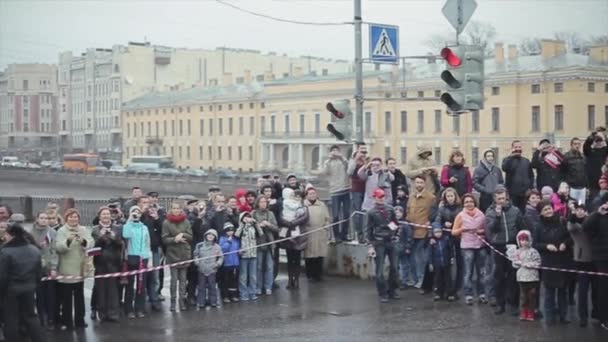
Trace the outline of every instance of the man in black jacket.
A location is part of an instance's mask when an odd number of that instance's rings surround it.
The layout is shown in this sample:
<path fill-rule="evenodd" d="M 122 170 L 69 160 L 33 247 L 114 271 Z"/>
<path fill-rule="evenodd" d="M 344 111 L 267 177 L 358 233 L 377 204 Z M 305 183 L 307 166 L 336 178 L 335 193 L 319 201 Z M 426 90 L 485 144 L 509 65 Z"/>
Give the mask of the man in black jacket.
<path fill-rule="evenodd" d="M 570 188 L 570 197 L 577 201 L 578 204 L 585 205 L 587 194 L 587 184 L 588 186 L 585 163 L 585 158 L 581 152 L 581 141 L 577 138 L 573 138 L 570 143 L 571 149 L 564 155 L 564 159 L 562 163 L 561 168 L 563 175 L 563 180 L 569 184 Z"/>
<path fill-rule="evenodd" d="M 598 183 L 602 173 L 601 169 L 608 155 L 608 149 L 605 128 L 600 127 L 587 138 L 583 146 L 583 152 L 586 158 L 586 169 L 587 179 L 589 183 L 590 194 L 590 198 L 595 198 L 600 189 Z"/>
<path fill-rule="evenodd" d="M 533 188 L 534 182 L 534 174 L 529 160 L 522 156 L 522 143 L 518 140 L 512 141 L 512 151 L 511 155 L 503 160 L 502 169 L 505 172 L 506 180 L 505 184 L 512 204 L 516 206 L 520 211 L 524 211 L 526 203 L 525 195 L 526 191 Z"/>
<path fill-rule="evenodd" d="M 387 167 L 389 172 L 393 174 L 394 179 L 391 183 L 391 189 L 393 202 L 397 197 L 397 189 L 399 186 L 403 186 L 409 194 L 409 187 L 405 176 L 401 170 L 396 167 L 396 159 L 391 157 L 386 160 Z"/>
<path fill-rule="evenodd" d="M 393 207 L 385 204 L 385 194 L 383 189 L 376 189 L 372 195 L 375 201 L 374 207 L 367 212 L 367 236 L 370 243 L 368 253 L 370 257 L 375 257 L 375 265 L 376 287 L 382 303 L 388 302 L 389 298 L 396 299 L 400 298 L 396 291 L 399 286 L 398 279 L 398 275 L 399 235 L 399 225 L 397 221 Z M 384 276 L 384 262 L 388 255 L 390 265 L 388 285 Z"/>
<path fill-rule="evenodd" d="M 532 168 L 536 170 L 536 188 L 540 191 L 544 186 L 548 186 L 552 188 L 554 192 L 557 192 L 560 179 L 560 170 L 558 165 L 546 162 L 545 157 L 551 153 L 556 152 L 554 147 L 548 139 L 542 139 L 533 155 L 531 163 Z"/>
<path fill-rule="evenodd" d="M 150 200 L 148 196 L 139 197 L 137 205 L 142 210 L 141 222 L 147 227 L 149 232 L 153 266 L 155 267 L 160 265 L 162 239 L 161 241 L 162 225 L 162 221 L 159 215 L 158 208 L 150 206 Z M 146 284 L 148 296 L 154 311 L 160 311 L 161 309 L 160 301 L 158 292 L 160 285 L 158 271 L 149 272 Z"/>

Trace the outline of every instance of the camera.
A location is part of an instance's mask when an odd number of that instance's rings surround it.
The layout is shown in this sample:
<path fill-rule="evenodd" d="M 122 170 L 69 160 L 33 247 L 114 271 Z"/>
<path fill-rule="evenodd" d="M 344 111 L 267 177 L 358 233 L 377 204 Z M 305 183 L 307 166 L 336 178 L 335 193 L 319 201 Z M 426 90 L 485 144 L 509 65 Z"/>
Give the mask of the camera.
<path fill-rule="evenodd" d="M 602 136 L 598 134 L 597 133 L 594 137 L 594 142 L 599 143 L 599 142 L 603 142 L 604 140 Z"/>

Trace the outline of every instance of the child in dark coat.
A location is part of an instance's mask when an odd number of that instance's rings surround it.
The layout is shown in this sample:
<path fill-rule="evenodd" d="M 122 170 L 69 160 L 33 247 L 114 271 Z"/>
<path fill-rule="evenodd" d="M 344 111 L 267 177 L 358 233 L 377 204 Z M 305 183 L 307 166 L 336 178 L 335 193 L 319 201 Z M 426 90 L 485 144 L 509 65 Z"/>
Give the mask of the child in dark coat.
<path fill-rule="evenodd" d="M 433 229 L 433 234 L 435 243 L 430 245 L 429 270 L 434 273 L 434 293 L 435 291 L 434 301 L 442 299 L 446 297 L 448 301 L 455 301 L 455 292 L 451 277 L 451 266 L 454 262 L 453 253 L 453 246 L 449 234 L 445 233 L 441 228 L 438 227 Z"/>
<path fill-rule="evenodd" d="M 219 271 L 220 279 L 220 291 L 224 303 L 239 302 L 238 285 L 240 258 L 238 251 L 240 250 L 240 240 L 234 236 L 235 228 L 231 222 L 226 222 L 224 225 L 224 234 L 220 239 L 219 243 L 224 255 L 224 262 Z"/>

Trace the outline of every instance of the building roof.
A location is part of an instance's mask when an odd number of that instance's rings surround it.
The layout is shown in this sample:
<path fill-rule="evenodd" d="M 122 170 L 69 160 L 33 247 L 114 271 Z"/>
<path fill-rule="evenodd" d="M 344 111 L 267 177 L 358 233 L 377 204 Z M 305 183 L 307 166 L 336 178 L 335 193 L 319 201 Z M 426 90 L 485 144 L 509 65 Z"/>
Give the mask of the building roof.
<path fill-rule="evenodd" d="M 290 77 L 259 83 L 254 81 L 248 85 L 242 84 L 237 85 L 209 87 L 203 88 L 199 87 L 183 90 L 163 92 L 152 92 L 135 99 L 125 104 L 122 108 L 127 110 L 140 108 L 163 107 L 179 104 L 183 105 L 204 103 L 214 101 L 225 102 L 232 99 L 237 99 L 263 97 L 265 87 L 273 87 L 315 82 L 321 82 L 354 79 L 354 72 L 324 75 L 307 75 L 298 78 Z M 545 59 L 541 55 L 519 56 L 513 61 L 506 59 L 504 63 L 497 63 L 493 57 L 485 60 L 485 74 L 490 77 L 513 73 L 531 73 L 576 68 L 597 68 L 608 74 L 608 66 L 592 61 L 590 56 L 569 53 Z M 439 74 L 444 67 L 443 63 L 418 63 L 406 66 L 406 81 L 419 81 L 439 79 Z M 384 81 L 390 81 L 392 76 L 390 71 L 364 71 L 364 78 L 379 78 Z M 398 76 L 402 82 L 403 69 L 401 69 Z"/>

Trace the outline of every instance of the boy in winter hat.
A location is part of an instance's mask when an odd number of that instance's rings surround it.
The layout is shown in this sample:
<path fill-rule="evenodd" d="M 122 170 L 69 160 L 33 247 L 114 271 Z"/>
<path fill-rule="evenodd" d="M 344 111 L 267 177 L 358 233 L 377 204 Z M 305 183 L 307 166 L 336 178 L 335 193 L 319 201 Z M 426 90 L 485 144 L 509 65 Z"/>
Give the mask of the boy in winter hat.
<path fill-rule="evenodd" d="M 215 309 L 218 305 L 216 275 L 218 270 L 223 263 L 224 260 L 221 248 L 217 243 L 218 237 L 216 230 L 210 229 L 205 233 L 204 241 L 197 244 L 194 253 L 194 259 L 200 259 L 196 261 L 199 272 L 198 303 L 199 310 L 203 308 L 208 304 Z"/>
<path fill-rule="evenodd" d="M 520 320 L 534 321 L 535 317 L 535 312 L 537 308 L 537 293 L 539 286 L 539 272 L 537 268 L 541 265 L 541 257 L 538 251 L 532 247 L 532 237 L 530 231 L 526 230 L 522 230 L 517 235 L 517 242 L 518 248 L 507 255 L 512 261 L 514 267 L 518 269 L 516 275 L 520 288 Z"/>
<path fill-rule="evenodd" d="M 235 232 L 235 226 L 230 222 L 226 222 L 223 227 L 224 233 L 220 238 L 219 244 L 224 255 L 224 261 L 223 265 L 219 270 L 219 275 L 221 280 L 220 285 L 221 296 L 222 296 L 224 303 L 236 302 L 240 301 L 238 293 L 238 273 L 240 257 L 238 252 L 240 249 L 240 240 L 234 236 Z"/>

